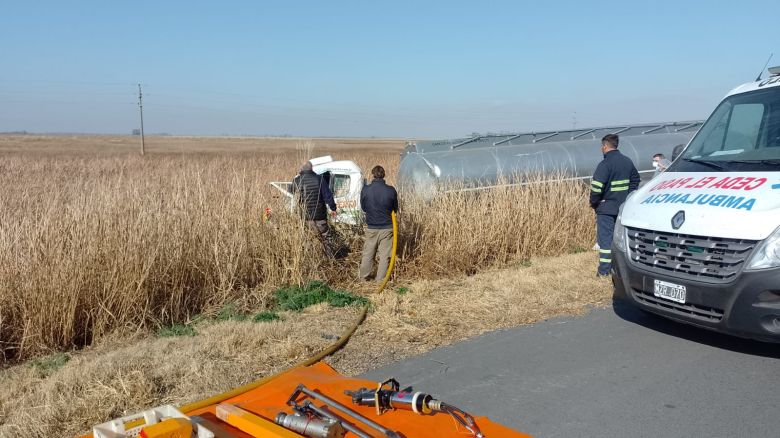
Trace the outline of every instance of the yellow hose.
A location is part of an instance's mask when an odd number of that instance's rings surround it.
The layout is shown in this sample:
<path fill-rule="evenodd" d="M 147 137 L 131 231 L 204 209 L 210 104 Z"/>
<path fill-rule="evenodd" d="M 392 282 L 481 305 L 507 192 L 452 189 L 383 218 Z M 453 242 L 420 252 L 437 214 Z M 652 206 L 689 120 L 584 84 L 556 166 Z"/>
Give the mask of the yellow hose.
<path fill-rule="evenodd" d="M 391 214 L 393 234 L 392 246 L 391 253 L 391 257 L 386 274 L 382 282 L 379 286 L 376 292 L 378 293 L 382 291 L 389 280 L 391 276 L 394 266 L 396 258 L 397 244 L 397 225 L 396 212 L 392 211 Z"/>
<path fill-rule="evenodd" d="M 263 385 L 267 383 L 283 373 L 296 368 L 309 366 L 319 361 L 343 347 L 366 317 L 369 305 L 363 307 L 359 317 L 350 329 L 346 332 L 334 343 L 314 356 L 307 359 L 281 372 L 260 379 L 245 385 L 211 397 L 207 399 L 202 400 L 181 406 L 179 410 L 185 414 L 223 401 L 234 397 Z M 382 291 L 390 278 L 395 264 L 397 245 L 397 222 L 396 213 L 393 211 L 391 215 L 393 227 L 393 238 L 390 263 L 384 279 L 377 289 L 377 293 Z"/>
<path fill-rule="evenodd" d="M 295 368 L 306 367 L 318 362 L 339 349 L 345 344 L 365 318 L 368 310 L 368 305 L 363 307 L 359 317 L 350 329 L 346 332 L 334 343 L 314 356 L 307 359 L 285 370 L 273 375 L 267 376 L 256 381 L 214 396 L 209 398 L 181 406 L 179 409 L 182 413 L 190 412 L 211 405 L 216 404 L 258 387 L 272 380 L 281 374 Z"/>

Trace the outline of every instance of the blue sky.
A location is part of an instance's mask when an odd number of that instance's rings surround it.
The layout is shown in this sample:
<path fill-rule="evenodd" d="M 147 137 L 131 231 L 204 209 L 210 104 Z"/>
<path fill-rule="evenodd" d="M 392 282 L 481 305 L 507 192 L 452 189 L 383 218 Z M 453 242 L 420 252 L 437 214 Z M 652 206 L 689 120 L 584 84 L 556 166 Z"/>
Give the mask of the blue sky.
<path fill-rule="evenodd" d="M 256 135 L 454 137 L 475 132 L 524 131 L 630 123 L 704 119 L 727 91 L 737 84 L 753 80 L 771 52 L 777 53 L 770 64 L 780 65 L 780 1 L 705 2 L 445 1 L 438 2 L 304 1 L 268 2 L 135 1 L 16 1 L 3 4 L 0 31 L 0 131 L 117 133 L 125 134 L 138 127 L 137 82 L 144 88 L 144 122 L 146 132 L 191 135 Z"/>

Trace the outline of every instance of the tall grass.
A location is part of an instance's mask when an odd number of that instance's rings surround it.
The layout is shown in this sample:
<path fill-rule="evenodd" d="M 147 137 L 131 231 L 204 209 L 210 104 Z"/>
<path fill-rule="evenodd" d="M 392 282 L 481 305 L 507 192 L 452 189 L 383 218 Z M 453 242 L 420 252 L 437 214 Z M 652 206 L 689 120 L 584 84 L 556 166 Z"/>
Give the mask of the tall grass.
<path fill-rule="evenodd" d="M 359 260 L 359 240 L 354 240 L 353 255 L 343 263 L 325 260 L 306 228 L 284 209 L 267 182 L 289 179 L 299 166 L 301 149 L 284 153 L 217 155 L 199 154 L 130 156 L 56 155 L 11 154 L 0 157 L 0 293 L 0 361 L 15 361 L 46 352 L 83 346 L 112 333 L 142 330 L 186 320 L 198 313 L 212 311 L 237 300 L 249 306 L 262 305 L 274 287 L 284 284 L 302 284 L 317 277 L 343 286 L 351 281 Z M 576 183 L 559 184 L 543 183 L 520 188 L 485 191 L 478 194 L 451 194 L 429 201 L 402 198 L 399 275 L 416 278 L 457 274 L 535 256 L 561 253 L 593 242 L 592 216 L 586 207 L 584 189 Z M 397 170 L 398 154 L 361 152 L 349 155 L 364 168 L 383 163 L 390 176 Z M 274 207 L 272 222 L 261 222 L 264 207 Z"/>
<path fill-rule="evenodd" d="M 417 199 L 406 200 L 402 207 L 401 252 L 403 259 L 412 261 L 411 269 L 417 275 L 460 273 L 473 273 L 475 268 L 505 264 L 515 260 L 524 260 L 537 256 L 558 255 L 583 246 L 590 246 L 595 239 L 593 215 L 586 201 L 587 191 L 582 183 L 571 181 L 561 183 L 544 180 L 542 175 L 530 177 L 530 183 L 519 187 L 503 186 L 480 191 L 450 192 L 439 196 L 428 202 Z"/>

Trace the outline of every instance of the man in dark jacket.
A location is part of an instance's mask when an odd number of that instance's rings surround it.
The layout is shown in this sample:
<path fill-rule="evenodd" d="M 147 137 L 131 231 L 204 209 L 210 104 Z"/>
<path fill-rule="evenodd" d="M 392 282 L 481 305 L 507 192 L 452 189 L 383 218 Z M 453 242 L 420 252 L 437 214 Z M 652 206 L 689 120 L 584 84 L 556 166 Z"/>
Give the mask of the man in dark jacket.
<path fill-rule="evenodd" d="M 329 231 L 326 206 L 330 207 L 332 217 L 336 215 L 336 205 L 333 196 L 327 183 L 322 176 L 316 174 L 312 169 L 312 164 L 308 161 L 303 164 L 299 173 L 292 182 L 291 191 L 298 201 L 301 214 L 303 218 L 311 229 L 316 232 L 319 237 L 324 243 L 328 236 Z"/>
<path fill-rule="evenodd" d="M 398 204 L 397 193 L 394 187 L 387 185 L 384 180 L 385 172 L 382 166 L 375 166 L 372 170 L 373 181 L 363 188 L 361 194 L 361 207 L 365 214 L 367 228 L 359 274 L 361 279 L 370 280 L 375 255 L 378 255 L 379 262 L 375 278 L 378 282 L 383 280 L 388 268 L 391 255 L 393 234 L 391 213 L 398 211 Z"/>
<path fill-rule="evenodd" d="M 595 210 L 597 218 L 597 237 L 600 254 L 598 270 L 598 276 L 608 276 L 610 272 L 612 259 L 611 249 L 614 229 L 616 220 L 620 207 L 630 193 L 638 188 L 640 181 L 640 176 L 631 159 L 618 152 L 619 137 L 614 134 L 608 134 L 602 138 L 602 151 L 604 158 L 597 166 L 591 181 L 590 206 Z"/>

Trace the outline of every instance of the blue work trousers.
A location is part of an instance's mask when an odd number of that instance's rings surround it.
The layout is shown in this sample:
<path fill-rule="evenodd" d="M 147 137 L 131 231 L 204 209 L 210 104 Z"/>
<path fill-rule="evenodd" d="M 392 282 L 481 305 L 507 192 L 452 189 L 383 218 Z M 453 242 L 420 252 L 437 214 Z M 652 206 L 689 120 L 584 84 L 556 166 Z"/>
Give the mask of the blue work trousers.
<path fill-rule="evenodd" d="M 610 273 L 612 261 L 612 248 L 613 234 L 616 221 L 616 215 L 597 214 L 597 240 L 600 248 L 599 253 L 598 275 L 607 275 Z"/>

